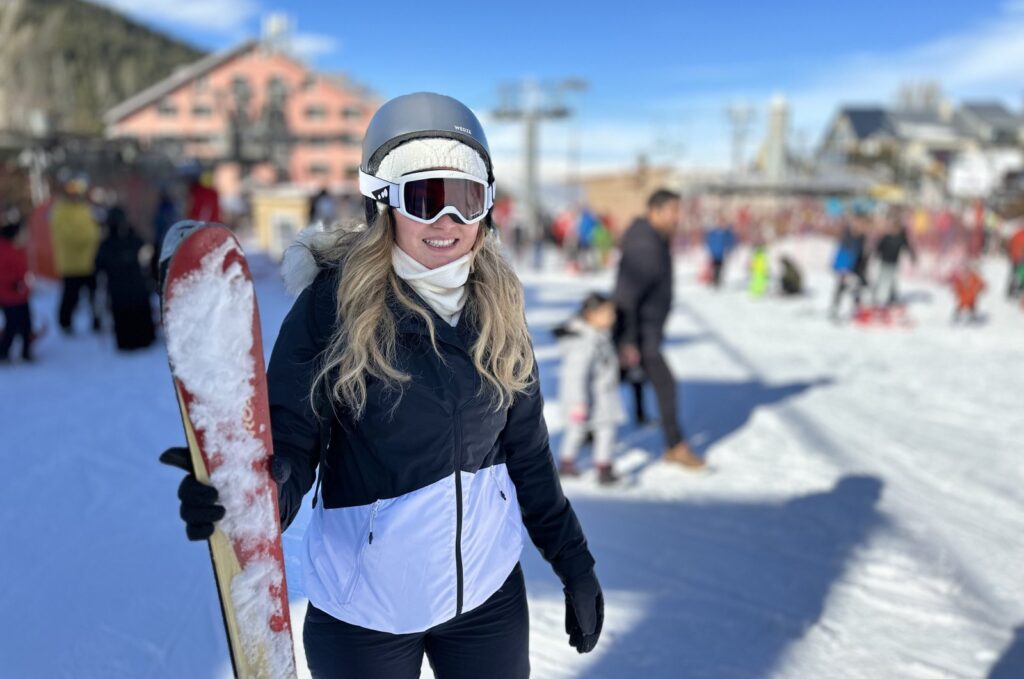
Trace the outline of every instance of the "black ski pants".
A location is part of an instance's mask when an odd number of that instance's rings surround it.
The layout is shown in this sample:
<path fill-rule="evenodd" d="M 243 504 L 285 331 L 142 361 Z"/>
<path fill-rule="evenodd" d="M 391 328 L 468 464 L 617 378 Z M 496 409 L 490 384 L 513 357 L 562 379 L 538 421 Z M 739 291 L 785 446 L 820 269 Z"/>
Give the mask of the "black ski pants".
<path fill-rule="evenodd" d="M 521 567 L 517 564 L 502 587 L 482 605 L 424 632 L 408 634 L 392 634 L 359 627 L 336 619 L 310 604 L 304 621 L 303 640 L 308 665 L 313 679 L 413 679 L 419 676 L 425 653 L 437 679 L 526 679 L 530 676 L 529 653 L 529 619 L 525 586 Z"/>
<path fill-rule="evenodd" d="M 66 333 L 71 331 L 73 314 L 80 301 L 81 291 L 85 290 L 87 294 L 88 306 L 92 319 L 93 329 L 100 329 L 100 317 L 96 302 L 96 292 L 97 286 L 95 274 L 81 276 L 67 276 L 63 278 L 63 288 L 59 311 L 59 324 Z"/>
<path fill-rule="evenodd" d="M 27 360 L 32 358 L 31 344 L 32 339 L 31 314 L 29 303 L 18 305 L 2 307 L 5 320 L 4 334 L 0 340 L 0 359 L 7 359 L 13 342 L 20 335 L 22 342 L 21 349 L 23 358 Z"/>
<path fill-rule="evenodd" d="M 662 333 L 660 328 L 642 327 L 639 342 L 639 348 L 643 372 L 654 388 L 666 447 L 670 448 L 683 441 L 684 437 L 677 413 L 677 395 L 675 379 L 661 351 Z M 637 395 L 642 393 L 638 388 Z"/>

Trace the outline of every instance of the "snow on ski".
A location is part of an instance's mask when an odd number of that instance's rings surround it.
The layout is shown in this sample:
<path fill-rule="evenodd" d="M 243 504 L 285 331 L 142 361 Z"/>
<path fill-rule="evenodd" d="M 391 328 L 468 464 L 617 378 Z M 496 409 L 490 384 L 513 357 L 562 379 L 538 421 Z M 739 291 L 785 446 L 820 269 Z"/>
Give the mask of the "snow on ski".
<path fill-rule="evenodd" d="M 197 480 L 215 486 L 226 512 L 209 542 L 236 677 L 273 679 L 296 676 L 281 543 L 276 487 L 269 474 L 271 445 L 265 371 L 257 308 L 251 278 L 243 252 L 231 232 L 221 225 L 181 222 L 170 231 L 164 245 L 163 315 L 169 360 Z"/>

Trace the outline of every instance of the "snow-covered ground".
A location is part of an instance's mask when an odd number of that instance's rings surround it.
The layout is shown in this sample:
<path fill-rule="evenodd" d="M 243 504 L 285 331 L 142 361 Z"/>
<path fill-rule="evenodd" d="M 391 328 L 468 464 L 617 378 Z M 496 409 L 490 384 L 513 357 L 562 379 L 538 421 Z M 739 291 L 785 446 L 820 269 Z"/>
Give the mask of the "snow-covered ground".
<path fill-rule="evenodd" d="M 743 291 L 738 259 L 724 291 L 716 293 L 696 284 L 697 259 L 680 259 L 666 353 L 679 381 L 681 413 L 690 439 L 709 460 L 711 471 L 696 475 L 658 461 L 662 441 L 657 427 L 623 426 L 618 460 L 628 480 L 621 488 L 600 488 L 588 477 L 565 484 L 591 542 L 608 603 L 604 636 L 594 654 L 580 657 L 566 644 L 560 584 L 534 550 L 524 552 L 532 619 L 531 656 L 536 678 L 803 677 L 1024 678 L 1024 314 L 1000 297 L 1006 271 L 1001 261 L 986 262 L 985 324 L 951 327 L 949 291 L 923 278 L 905 282 L 912 328 L 865 328 L 828 322 L 827 246 L 802 241 L 789 247 L 810 266 L 810 295 L 798 300 L 752 299 Z M 185 540 L 174 494 L 181 473 L 156 463 L 158 453 L 183 439 L 162 345 L 135 355 L 117 354 L 110 339 L 83 332 L 69 340 L 52 331 L 38 346 L 38 364 L 0 367 L 0 521 L 3 527 L 0 579 L 0 677 L 223 677 L 230 673 L 207 550 Z M 553 271 L 523 274 L 545 394 L 554 395 L 559 357 L 549 329 L 573 312 L 585 291 L 610 287 L 610 274 L 576 278 Z M 291 302 L 269 263 L 253 258 L 267 348 Z M 297 557 L 308 508 L 284 537 L 297 639 L 305 603 Z M 54 316 L 57 290 L 45 286 L 32 301 L 38 318 Z M 556 451 L 562 422 L 553 401 L 547 415 Z"/>

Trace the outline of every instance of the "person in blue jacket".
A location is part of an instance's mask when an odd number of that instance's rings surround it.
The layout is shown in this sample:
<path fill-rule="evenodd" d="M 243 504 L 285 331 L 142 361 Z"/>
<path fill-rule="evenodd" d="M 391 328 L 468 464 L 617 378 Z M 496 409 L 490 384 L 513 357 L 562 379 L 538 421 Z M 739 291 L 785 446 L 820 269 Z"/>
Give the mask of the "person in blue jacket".
<path fill-rule="evenodd" d="M 724 262 L 736 241 L 735 233 L 731 225 L 724 219 L 724 215 L 720 215 L 715 225 L 708 229 L 705 238 L 712 265 L 712 282 L 715 288 L 721 287 L 721 279 Z"/>
<path fill-rule="evenodd" d="M 366 199 L 367 225 L 320 233 L 297 251 L 307 255 L 303 265 L 289 268 L 293 285 L 303 288 L 281 328 L 267 371 L 274 456 L 271 469 L 277 482 L 283 526 L 290 524 L 315 481 L 314 508 L 302 552 L 304 590 L 310 599 L 302 637 L 312 677 L 418 678 L 425 653 L 438 679 L 529 677 L 529 617 L 520 560 L 524 529 L 564 584 L 568 641 L 582 654 L 595 648 L 603 624 L 603 596 L 582 528 L 560 485 L 549 443 L 536 362 L 526 324 L 522 286 L 502 255 L 489 215 L 494 195 L 494 178 L 486 137 L 476 116 L 459 101 L 434 93 L 416 93 L 385 102 L 372 119 L 364 139 L 359 188 Z M 210 489 L 188 475 L 178 489 L 189 538 L 205 539 L 220 515 Z M 296 284 L 295 270 L 308 275 Z"/>

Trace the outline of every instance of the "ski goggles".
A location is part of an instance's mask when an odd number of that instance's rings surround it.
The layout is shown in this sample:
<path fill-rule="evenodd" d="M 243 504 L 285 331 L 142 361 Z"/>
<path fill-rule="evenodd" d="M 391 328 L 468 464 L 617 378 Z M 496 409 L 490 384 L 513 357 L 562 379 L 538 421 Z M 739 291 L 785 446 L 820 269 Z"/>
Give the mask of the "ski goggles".
<path fill-rule="evenodd" d="M 432 224 L 445 214 L 455 215 L 464 223 L 474 223 L 483 218 L 493 206 L 495 190 L 494 185 L 466 173 L 452 170 L 433 170 L 408 174 L 393 182 L 359 171 L 360 192 L 373 200 L 386 203 L 391 207 L 412 220 L 426 224 Z"/>

